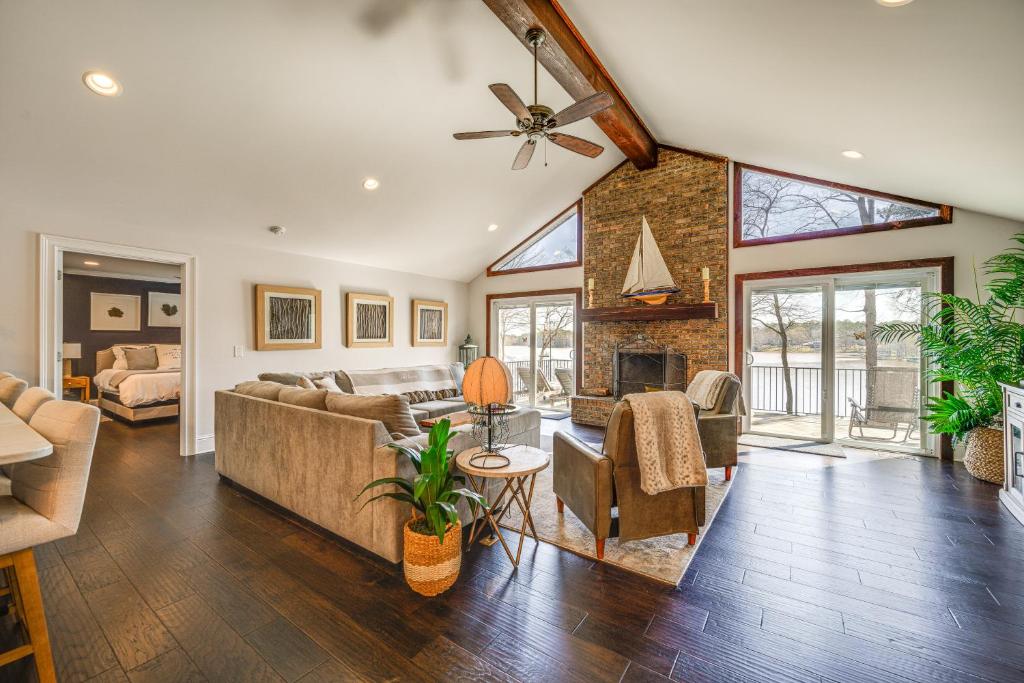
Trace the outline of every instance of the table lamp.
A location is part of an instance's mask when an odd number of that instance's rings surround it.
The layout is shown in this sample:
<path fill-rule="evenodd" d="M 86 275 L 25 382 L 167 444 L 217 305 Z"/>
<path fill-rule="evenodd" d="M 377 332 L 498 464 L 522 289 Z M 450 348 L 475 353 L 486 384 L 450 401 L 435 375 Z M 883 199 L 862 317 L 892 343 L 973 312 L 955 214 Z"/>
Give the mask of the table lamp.
<path fill-rule="evenodd" d="M 68 377 L 73 375 L 72 364 L 72 360 L 76 360 L 81 358 L 81 343 L 63 343 L 62 347 L 63 367 L 63 376 Z"/>
<path fill-rule="evenodd" d="M 494 438 L 496 425 L 499 432 L 504 428 L 507 432 L 507 422 L 504 418 L 509 411 L 508 406 L 511 399 L 511 375 L 507 366 L 497 358 L 492 356 L 483 356 L 474 361 L 466 370 L 463 382 L 463 399 L 472 406 L 471 411 L 482 419 L 481 430 L 486 429 L 486 442 L 482 444 L 483 450 L 470 459 L 470 464 L 485 469 L 499 468 L 509 464 L 509 459 L 499 453 Z"/>

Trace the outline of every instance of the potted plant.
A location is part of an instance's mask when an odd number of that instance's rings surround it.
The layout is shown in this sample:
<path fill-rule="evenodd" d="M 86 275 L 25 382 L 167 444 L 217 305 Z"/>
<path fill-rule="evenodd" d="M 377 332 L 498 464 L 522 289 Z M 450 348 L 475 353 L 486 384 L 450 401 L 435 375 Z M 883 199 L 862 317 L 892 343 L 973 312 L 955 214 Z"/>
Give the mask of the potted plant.
<path fill-rule="evenodd" d="M 464 477 L 452 474 L 452 451 L 448 451 L 448 442 L 453 435 L 450 430 L 450 420 L 442 419 L 430 430 L 427 448 L 419 449 L 395 443 L 388 445 L 408 458 L 416 471 L 416 476 L 410 480 L 399 477 L 388 477 L 369 482 L 357 497 L 378 486 L 392 485 L 398 488 L 375 495 L 366 501 L 363 506 L 382 498 L 390 498 L 410 504 L 413 515 L 404 527 L 404 572 L 407 583 L 415 592 L 428 596 L 440 594 L 452 586 L 458 576 L 461 563 L 461 528 L 456 505 L 461 500 L 466 500 L 475 514 L 477 504 L 487 507 L 486 499 L 466 488 Z"/>
<path fill-rule="evenodd" d="M 1003 483 L 1002 390 L 998 383 L 1016 384 L 1024 380 L 1024 327 L 1016 321 L 1024 309 L 1024 248 L 1017 246 L 988 260 L 984 271 L 994 277 L 984 289 L 988 296 L 983 302 L 979 287 L 978 302 L 950 294 L 929 293 L 923 300 L 925 310 L 922 323 L 897 321 L 878 325 L 875 333 L 883 343 L 916 337 L 919 341 L 922 355 L 929 362 L 926 379 L 933 382 L 953 381 L 957 392 L 930 397 L 925 406 L 925 418 L 934 434 L 951 434 L 955 441 L 963 440 L 965 444 L 965 467 L 976 477 L 999 484 Z M 1018 245 L 1024 245 L 1023 233 L 1014 237 Z"/>

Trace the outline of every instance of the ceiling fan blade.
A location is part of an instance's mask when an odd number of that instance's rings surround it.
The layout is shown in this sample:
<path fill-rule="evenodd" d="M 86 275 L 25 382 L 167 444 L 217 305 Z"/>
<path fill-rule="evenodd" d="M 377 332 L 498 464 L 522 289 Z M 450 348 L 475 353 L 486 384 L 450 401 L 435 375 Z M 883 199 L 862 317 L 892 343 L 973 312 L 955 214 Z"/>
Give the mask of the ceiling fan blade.
<path fill-rule="evenodd" d="M 512 170 L 520 170 L 527 167 L 533 155 L 536 145 L 536 141 L 532 139 L 526 140 L 517 153 L 512 166 Z"/>
<path fill-rule="evenodd" d="M 517 119 L 527 125 L 532 124 L 533 118 L 531 113 L 521 99 L 509 85 L 502 83 L 488 85 L 490 89 L 499 100 L 507 108 L 515 115 Z"/>
<path fill-rule="evenodd" d="M 510 136 L 517 136 L 521 134 L 521 131 L 505 130 L 496 130 L 492 131 L 463 132 L 452 134 L 456 140 L 469 140 L 501 137 Z"/>
<path fill-rule="evenodd" d="M 593 158 L 597 157 L 603 152 L 604 148 L 599 145 L 581 138 L 570 135 L 554 132 L 550 132 L 547 137 L 551 142 L 569 150 L 588 157 Z"/>
<path fill-rule="evenodd" d="M 612 106 L 614 100 L 605 92 L 599 92 L 575 103 L 555 114 L 551 119 L 553 123 L 552 128 L 559 127 L 594 115 Z"/>

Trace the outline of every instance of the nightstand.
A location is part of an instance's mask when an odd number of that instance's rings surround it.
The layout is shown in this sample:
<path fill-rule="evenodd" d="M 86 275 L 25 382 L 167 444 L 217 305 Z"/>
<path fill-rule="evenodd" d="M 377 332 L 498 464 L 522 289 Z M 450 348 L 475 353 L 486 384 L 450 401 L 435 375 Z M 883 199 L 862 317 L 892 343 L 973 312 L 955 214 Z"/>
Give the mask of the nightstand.
<path fill-rule="evenodd" d="M 63 389 L 76 389 L 80 390 L 80 401 L 86 403 L 90 402 L 90 391 L 91 379 L 87 376 L 63 376 Z"/>

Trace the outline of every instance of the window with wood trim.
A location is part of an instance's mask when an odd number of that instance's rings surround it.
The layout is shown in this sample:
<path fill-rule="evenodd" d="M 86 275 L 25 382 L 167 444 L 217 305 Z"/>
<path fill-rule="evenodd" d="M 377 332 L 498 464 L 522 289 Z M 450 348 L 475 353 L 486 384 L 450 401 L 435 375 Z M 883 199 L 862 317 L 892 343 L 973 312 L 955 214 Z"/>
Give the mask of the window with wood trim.
<path fill-rule="evenodd" d="M 490 276 L 580 266 L 582 253 L 582 200 L 580 200 L 559 214 L 489 266 L 486 273 Z"/>
<path fill-rule="evenodd" d="M 951 206 L 938 204 L 743 164 L 734 164 L 733 242 L 735 247 L 747 246 L 949 223 L 952 215 Z"/>

